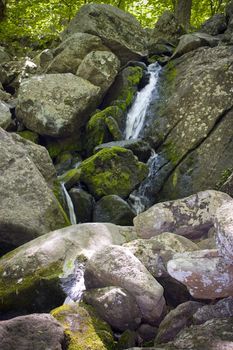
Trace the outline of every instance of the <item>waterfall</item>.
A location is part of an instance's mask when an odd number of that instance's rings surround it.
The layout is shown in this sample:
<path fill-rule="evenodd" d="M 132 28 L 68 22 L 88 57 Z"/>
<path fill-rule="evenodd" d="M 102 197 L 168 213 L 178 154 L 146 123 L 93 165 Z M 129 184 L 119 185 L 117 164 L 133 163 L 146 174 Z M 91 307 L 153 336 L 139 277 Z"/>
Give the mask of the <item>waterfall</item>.
<path fill-rule="evenodd" d="M 64 302 L 64 304 L 70 304 L 73 302 L 79 302 L 82 298 L 83 292 L 84 292 L 86 288 L 85 286 L 84 279 L 85 263 L 81 262 L 77 262 L 76 261 L 74 270 L 71 274 L 66 277 L 61 279 L 61 284 L 62 288 L 66 294 L 67 296 Z"/>
<path fill-rule="evenodd" d="M 149 105 L 152 97 L 157 91 L 157 83 L 159 76 L 160 71 L 161 67 L 157 62 L 148 66 L 148 72 L 150 75 L 149 83 L 140 91 L 137 93 L 136 98 L 134 102 L 127 115 L 125 135 L 125 139 L 134 139 L 138 137 L 141 130 L 142 130 L 146 116 L 147 108 Z"/>
<path fill-rule="evenodd" d="M 129 203 L 131 207 L 132 207 L 136 214 L 138 214 L 142 212 L 150 206 L 149 192 L 150 192 L 151 183 L 156 174 L 157 170 L 160 168 L 161 164 L 160 158 L 158 154 L 157 155 L 153 149 L 152 149 L 151 153 L 151 157 L 149 159 L 147 163 L 149 169 L 149 173 L 147 178 L 140 184 L 139 188 L 129 195 Z"/>
<path fill-rule="evenodd" d="M 66 188 L 64 183 L 61 183 L 61 184 L 65 197 L 69 212 L 69 216 L 71 224 L 73 225 L 77 223 L 76 216 L 74 210 L 74 208 L 73 203 L 69 194 Z"/>

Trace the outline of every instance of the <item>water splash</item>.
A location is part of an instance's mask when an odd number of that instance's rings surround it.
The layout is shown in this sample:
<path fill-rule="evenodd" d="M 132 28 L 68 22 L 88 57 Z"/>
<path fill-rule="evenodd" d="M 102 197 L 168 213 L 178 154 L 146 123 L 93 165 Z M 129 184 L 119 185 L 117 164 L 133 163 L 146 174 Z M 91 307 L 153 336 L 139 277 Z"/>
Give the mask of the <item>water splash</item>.
<path fill-rule="evenodd" d="M 125 139 L 134 139 L 138 137 L 141 130 L 142 130 L 145 120 L 147 109 L 150 103 L 152 96 L 156 93 L 159 74 L 161 70 L 161 66 L 156 62 L 148 66 L 148 72 L 150 75 L 149 83 L 140 91 L 137 93 L 136 98 L 132 106 L 127 115 L 125 135 Z"/>
<path fill-rule="evenodd" d="M 75 264 L 75 268 L 73 272 L 73 273 L 62 279 L 61 280 L 62 289 L 63 289 L 67 296 L 67 297 L 64 302 L 64 304 L 70 304 L 74 302 L 79 302 L 82 298 L 83 293 L 86 289 L 84 281 L 84 279 L 85 263 L 81 262 L 76 262 Z"/>
<path fill-rule="evenodd" d="M 162 166 L 166 165 L 167 161 L 167 160 L 160 155 L 158 155 L 152 148 L 151 152 L 151 156 L 148 161 L 147 164 L 149 169 L 149 173 L 146 179 L 140 184 L 139 188 L 131 193 L 129 197 L 129 204 L 134 211 L 137 215 L 139 214 L 150 207 L 150 206 L 154 204 L 154 202 L 153 187 L 156 180 L 157 174 L 159 170 L 160 170 Z"/>
<path fill-rule="evenodd" d="M 65 183 L 61 183 L 62 189 L 65 196 L 65 197 L 69 212 L 69 215 L 70 221 L 72 225 L 77 224 L 77 221 L 74 209 L 74 206 L 70 196 L 65 186 Z"/>

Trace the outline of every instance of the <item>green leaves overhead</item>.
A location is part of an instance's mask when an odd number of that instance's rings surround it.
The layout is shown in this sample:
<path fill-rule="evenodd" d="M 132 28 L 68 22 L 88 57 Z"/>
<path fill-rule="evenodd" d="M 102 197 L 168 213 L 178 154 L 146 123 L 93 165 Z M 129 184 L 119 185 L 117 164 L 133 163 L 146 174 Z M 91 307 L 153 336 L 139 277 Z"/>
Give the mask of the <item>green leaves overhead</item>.
<path fill-rule="evenodd" d="M 123 0 L 97 1 L 81 0 L 8 0 L 5 19 L 0 22 L 0 43 L 19 42 L 23 46 L 43 47 L 54 39 L 58 37 L 60 33 L 82 5 L 93 2 L 98 3 L 107 3 L 118 7 L 133 14 L 141 23 L 145 27 L 153 27 L 159 16 L 166 10 L 170 10 L 174 11 L 177 0 L 141 0 L 137 1 Z M 192 12 L 191 25 L 196 26 L 215 13 L 223 11 L 228 0 L 192 0 Z"/>

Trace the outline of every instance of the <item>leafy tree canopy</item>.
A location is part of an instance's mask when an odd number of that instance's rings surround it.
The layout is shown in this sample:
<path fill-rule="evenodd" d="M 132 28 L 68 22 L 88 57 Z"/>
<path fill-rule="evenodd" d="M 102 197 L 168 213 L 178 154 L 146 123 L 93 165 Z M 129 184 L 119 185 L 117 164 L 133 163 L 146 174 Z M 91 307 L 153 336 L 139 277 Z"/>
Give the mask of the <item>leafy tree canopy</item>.
<path fill-rule="evenodd" d="M 141 0 L 137 1 L 123 0 L 100 1 L 98 0 L 93 1 L 85 0 L 8 0 L 5 15 L 5 19 L 0 22 L 0 42 L 5 43 L 19 43 L 23 46 L 32 46 L 38 48 L 44 48 L 48 43 L 57 38 L 59 34 L 73 17 L 81 6 L 88 3 L 107 3 L 118 7 L 133 14 L 140 22 L 145 27 L 153 27 L 159 16 L 166 10 L 170 10 L 175 11 L 176 0 Z M 228 0 L 192 0 L 192 7 L 191 26 L 198 27 L 205 19 L 218 12 L 223 12 Z"/>

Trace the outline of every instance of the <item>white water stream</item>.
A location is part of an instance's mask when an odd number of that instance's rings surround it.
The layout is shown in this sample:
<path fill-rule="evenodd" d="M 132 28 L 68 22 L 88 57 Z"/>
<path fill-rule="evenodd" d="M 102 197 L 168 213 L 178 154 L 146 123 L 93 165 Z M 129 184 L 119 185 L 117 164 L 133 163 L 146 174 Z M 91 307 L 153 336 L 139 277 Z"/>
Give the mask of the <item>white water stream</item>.
<path fill-rule="evenodd" d="M 150 103 L 151 99 L 154 94 L 156 89 L 160 71 L 161 67 L 157 62 L 148 66 L 148 72 L 150 75 L 149 83 L 140 91 L 138 92 L 135 100 L 127 115 L 125 135 L 125 139 L 136 139 L 139 135 L 139 134 L 143 127 L 145 120 L 147 109 Z"/>
<path fill-rule="evenodd" d="M 69 216 L 71 224 L 73 225 L 77 223 L 76 216 L 74 210 L 73 202 L 72 201 L 70 196 L 66 188 L 64 183 L 61 183 L 62 189 L 65 196 L 66 201 L 68 208 L 69 212 Z"/>

